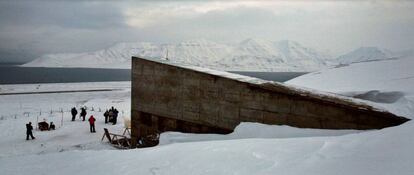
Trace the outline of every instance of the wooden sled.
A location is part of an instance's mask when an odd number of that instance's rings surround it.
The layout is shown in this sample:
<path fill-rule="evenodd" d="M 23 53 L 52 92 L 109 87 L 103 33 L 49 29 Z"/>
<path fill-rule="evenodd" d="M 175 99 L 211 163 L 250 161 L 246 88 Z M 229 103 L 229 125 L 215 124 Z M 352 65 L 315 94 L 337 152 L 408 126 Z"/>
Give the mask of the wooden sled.
<path fill-rule="evenodd" d="M 107 128 L 104 128 L 104 132 L 103 136 L 101 140 L 102 141 L 105 139 L 103 138 L 107 138 L 109 142 L 110 143 L 116 147 L 120 149 L 127 149 L 131 147 L 130 139 L 127 136 L 123 135 L 116 134 L 112 133 L 109 132 Z"/>
<path fill-rule="evenodd" d="M 44 122 L 38 122 L 38 129 L 41 131 L 48 131 L 49 129 L 49 124 L 48 123 L 43 121 Z"/>

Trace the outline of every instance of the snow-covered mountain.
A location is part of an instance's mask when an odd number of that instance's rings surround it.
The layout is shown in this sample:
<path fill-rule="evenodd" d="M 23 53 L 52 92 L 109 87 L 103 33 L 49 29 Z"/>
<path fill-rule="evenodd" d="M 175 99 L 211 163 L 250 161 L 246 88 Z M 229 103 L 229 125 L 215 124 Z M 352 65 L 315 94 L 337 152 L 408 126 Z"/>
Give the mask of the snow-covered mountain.
<path fill-rule="evenodd" d="M 77 67 L 100 68 L 117 68 L 130 69 L 131 65 L 131 56 L 138 56 L 165 59 L 167 56 L 170 61 L 221 70 L 230 71 L 270 71 L 279 72 L 300 71 L 300 72 L 320 70 L 327 67 L 335 65 L 384 60 L 398 58 L 404 55 L 395 53 L 388 50 L 375 47 L 361 47 L 334 59 L 328 55 L 310 48 L 304 46 L 295 41 L 285 40 L 276 42 L 267 40 L 255 39 L 247 39 L 235 44 L 219 43 L 202 39 L 175 43 L 162 44 L 145 42 L 127 43 L 119 43 L 109 48 L 92 52 L 80 53 L 56 54 L 48 54 L 43 56 L 23 65 L 29 67 Z"/>
<path fill-rule="evenodd" d="M 230 58 L 223 58 L 217 65 L 222 69 L 227 70 L 258 71 L 262 70 L 271 71 L 311 71 L 318 70 L 327 66 L 325 60 L 329 57 L 314 50 L 303 46 L 296 42 L 286 40 L 277 42 L 273 42 L 265 40 L 247 39 L 238 44 L 233 50 L 234 50 Z"/>
<path fill-rule="evenodd" d="M 59 54 L 51 54 L 45 55 L 22 66 L 35 67 L 85 67 L 108 68 L 130 68 L 130 60 L 132 55 L 147 57 L 153 57 L 163 59 L 168 55 L 168 59 L 171 61 L 222 70 L 261 71 L 311 71 L 318 70 L 327 66 L 325 60 L 330 57 L 312 49 L 303 46 L 296 42 L 287 40 L 276 42 L 265 40 L 251 39 L 247 39 L 239 43 L 233 44 L 218 43 L 206 40 L 192 40 L 178 43 L 164 44 L 158 44 L 145 42 L 129 43 L 121 43 L 106 49 L 93 52 L 81 53 Z"/>
<path fill-rule="evenodd" d="M 354 50 L 348 53 L 338 57 L 337 59 L 340 64 L 348 64 L 361 62 L 374 61 L 390 59 L 397 57 L 398 56 L 394 53 L 386 49 L 382 49 L 377 47 L 361 47 L 359 48 Z"/>
<path fill-rule="evenodd" d="M 135 55 L 139 52 L 144 51 L 149 51 L 141 53 L 149 56 L 153 56 L 150 54 L 156 54 L 155 50 L 159 47 L 151 43 L 140 42 L 142 43 L 120 43 L 106 49 L 100 50 L 93 52 L 77 53 L 73 53 L 51 54 L 44 55 L 34 60 L 23 65 L 29 67 L 81 67 L 104 68 L 130 68 L 130 64 L 131 55 Z"/>

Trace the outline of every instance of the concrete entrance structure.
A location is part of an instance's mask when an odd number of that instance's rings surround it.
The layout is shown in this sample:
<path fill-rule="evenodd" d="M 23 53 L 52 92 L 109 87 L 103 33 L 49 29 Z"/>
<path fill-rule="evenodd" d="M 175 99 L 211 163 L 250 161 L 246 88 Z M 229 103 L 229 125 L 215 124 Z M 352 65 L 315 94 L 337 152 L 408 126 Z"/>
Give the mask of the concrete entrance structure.
<path fill-rule="evenodd" d="M 292 87 L 283 84 L 235 74 L 197 67 L 172 63 L 168 61 L 132 57 L 132 99 L 131 103 L 132 129 L 132 138 L 142 137 L 155 132 L 172 131 L 203 133 L 211 132 L 220 133 L 229 133 L 241 122 L 257 122 L 269 124 L 287 125 L 304 128 L 341 129 L 377 129 L 401 124 L 408 120 L 385 111 L 380 110 L 366 104 L 354 102 L 349 98 Z"/>

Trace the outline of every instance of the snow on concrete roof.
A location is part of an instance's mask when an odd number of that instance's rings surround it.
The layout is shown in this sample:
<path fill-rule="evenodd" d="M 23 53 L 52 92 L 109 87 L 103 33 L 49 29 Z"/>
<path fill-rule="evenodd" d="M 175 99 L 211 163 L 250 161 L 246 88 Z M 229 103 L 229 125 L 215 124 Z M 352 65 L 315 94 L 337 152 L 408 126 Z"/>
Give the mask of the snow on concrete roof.
<path fill-rule="evenodd" d="M 217 76 L 237 81 L 246 83 L 260 87 L 260 88 L 280 93 L 302 96 L 303 97 L 335 104 L 342 105 L 345 107 L 355 107 L 362 110 L 376 111 L 381 112 L 390 113 L 382 107 L 377 106 L 373 106 L 368 104 L 363 100 L 352 98 L 337 94 L 326 92 L 319 91 L 314 89 L 290 85 L 278 82 L 270 81 L 248 76 L 222 71 L 196 66 L 188 64 L 175 62 L 168 60 L 158 58 L 150 57 L 146 57 L 144 58 L 136 56 L 131 57 L 136 58 L 177 67 L 198 72 Z"/>
<path fill-rule="evenodd" d="M 151 58 L 145 57 L 147 58 L 139 57 L 132 57 L 134 58 L 138 58 L 151 61 L 160 63 L 173 66 L 191 70 L 198 72 L 204 73 L 221 77 L 236 80 L 242 82 L 259 85 L 265 83 L 270 82 L 272 81 L 263 80 L 258 78 L 247 76 L 242 75 L 228 72 L 216 70 L 211 69 L 192 65 L 183 63 L 173 62 L 173 61 L 156 58 Z"/>

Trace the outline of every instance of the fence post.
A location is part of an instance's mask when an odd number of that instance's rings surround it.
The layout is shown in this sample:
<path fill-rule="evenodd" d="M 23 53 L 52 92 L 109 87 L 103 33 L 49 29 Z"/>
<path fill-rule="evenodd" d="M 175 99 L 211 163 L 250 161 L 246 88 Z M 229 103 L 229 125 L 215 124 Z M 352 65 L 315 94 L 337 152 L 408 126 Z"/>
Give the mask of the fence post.
<path fill-rule="evenodd" d="M 37 116 L 36 123 L 36 127 L 37 125 L 36 129 L 38 130 L 39 129 L 38 126 L 38 120 L 39 116 Z"/>
<path fill-rule="evenodd" d="M 63 108 L 61 111 L 61 128 L 63 125 Z"/>

